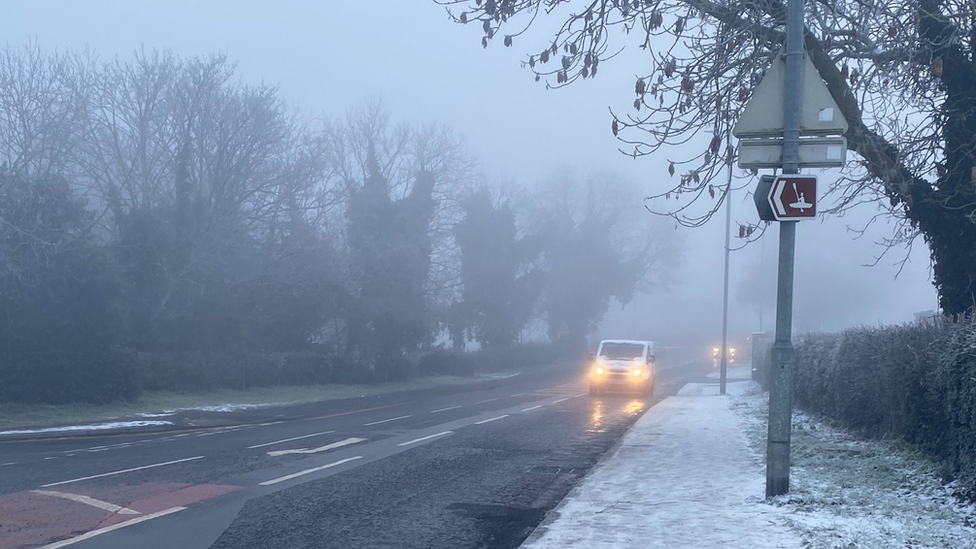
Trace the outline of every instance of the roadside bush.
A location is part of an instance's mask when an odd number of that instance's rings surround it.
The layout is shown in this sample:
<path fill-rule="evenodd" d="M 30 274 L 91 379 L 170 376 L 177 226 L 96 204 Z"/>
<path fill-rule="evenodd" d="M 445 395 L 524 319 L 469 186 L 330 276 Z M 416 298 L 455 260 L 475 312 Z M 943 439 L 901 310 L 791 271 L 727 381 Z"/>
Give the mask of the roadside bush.
<path fill-rule="evenodd" d="M 467 353 L 457 350 L 452 350 L 440 348 L 436 348 L 421 356 L 417 363 L 416 370 L 419 375 L 444 375 L 467 376 L 473 375 L 476 367 L 476 353 Z"/>
<path fill-rule="evenodd" d="M 805 409 L 822 414 L 871 437 L 898 437 L 915 444 L 941 461 L 948 475 L 959 479 L 964 492 L 971 497 L 976 495 L 976 325 L 970 324 L 912 325 L 852 329 L 839 334 L 815 334 L 806 336 L 797 343 L 794 395 L 797 404 Z"/>
<path fill-rule="evenodd" d="M 138 353 L 110 349 L 102 351 L 72 352 L 36 352 L 13 355 L 8 354 L 3 357 L 4 367 L 0 372 L 0 400 L 11 402 L 58 404 L 73 402 L 104 403 L 121 400 L 134 400 L 142 394 L 144 365 Z"/>

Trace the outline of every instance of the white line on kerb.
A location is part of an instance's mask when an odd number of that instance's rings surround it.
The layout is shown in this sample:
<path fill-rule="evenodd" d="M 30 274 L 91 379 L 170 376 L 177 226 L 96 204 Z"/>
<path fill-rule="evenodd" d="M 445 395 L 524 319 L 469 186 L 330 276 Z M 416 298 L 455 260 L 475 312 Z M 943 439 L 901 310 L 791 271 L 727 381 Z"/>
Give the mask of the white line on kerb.
<path fill-rule="evenodd" d="M 31 490 L 32 493 L 65 499 L 88 505 L 114 513 L 126 515 L 137 515 L 141 513 L 131 509 L 93 498 L 88 496 L 61 492 L 42 490 Z"/>
<path fill-rule="evenodd" d="M 412 417 L 412 415 L 407 415 L 381 420 L 363 424 L 363 426 L 370 426 L 377 425 L 398 420 L 405 419 Z"/>
<path fill-rule="evenodd" d="M 271 457 L 292 454 L 309 454 L 318 453 L 365 441 L 368 439 L 362 438 L 351 437 L 346 439 L 315 448 L 309 449 L 302 448 L 267 452 L 267 453 Z"/>
<path fill-rule="evenodd" d="M 40 486 L 43 488 L 55 486 L 99 478 L 158 467 L 179 463 L 202 459 L 205 457 L 203 456 L 197 456 L 195 457 L 187 458 L 160 463 L 143 466 L 100 474 L 47 484 Z"/>
<path fill-rule="evenodd" d="M 457 409 L 463 407 L 460 405 L 456 405 L 458 406 L 454 406 L 442 408 L 434 410 L 431 410 L 430 413 L 437 413 L 450 410 Z"/>
<path fill-rule="evenodd" d="M 504 415 L 480 421 L 474 423 L 474 425 L 480 425 L 484 424 L 505 418 L 510 416 L 507 414 Z"/>
<path fill-rule="evenodd" d="M 84 534 L 40 547 L 39 549 L 58 549 L 82 541 L 92 538 L 96 536 L 116 530 L 135 524 L 143 522 L 184 510 L 186 507 L 179 506 L 171 508 L 161 511 L 143 516 L 102 528 L 90 531 Z"/>
<path fill-rule="evenodd" d="M 522 412 L 526 412 L 535 410 L 540 408 L 544 405 L 538 405 L 530 407 L 521 410 Z"/>
<path fill-rule="evenodd" d="M 397 446 L 405 446 L 421 442 L 435 438 L 451 434 L 454 432 L 452 431 L 445 431 L 440 433 L 429 435 L 405 442 L 397 444 Z"/>
<path fill-rule="evenodd" d="M 558 399 L 552 402 L 552 404 L 557 404 L 565 401 L 568 400 L 569 397 L 564 398 Z"/>
<path fill-rule="evenodd" d="M 254 449 L 274 445 L 317 436 L 320 436 L 336 432 L 333 430 L 321 432 L 304 435 L 270 442 L 254 445 L 247 447 L 247 449 Z"/>
<path fill-rule="evenodd" d="M 499 399 L 497 396 L 496 398 L 492 398 L 476 402 L 476 404 L 482 404 L 499 400 Z"/>
<path fill-rule="evenodd" d="M 321 466 L 308 469 L 274 479 L 258 483 L 262 486 L 266 486 L 293 479 L 304 475 L 309 474 L 340 465 L 356 460 L 360 459 L 364 456 L 353 456 L 355 457 L 348 458 Z"/>

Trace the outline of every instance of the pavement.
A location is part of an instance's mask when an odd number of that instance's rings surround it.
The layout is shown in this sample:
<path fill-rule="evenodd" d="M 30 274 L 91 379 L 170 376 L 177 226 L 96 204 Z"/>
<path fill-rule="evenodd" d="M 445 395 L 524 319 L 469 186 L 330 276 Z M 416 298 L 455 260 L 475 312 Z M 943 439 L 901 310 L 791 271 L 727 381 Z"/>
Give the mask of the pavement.
<path fill-rule="evenodd" d="M 630 547 L 661 548 L 779 549 L 804 547 L 803 539 L 783 525 L 782 508 L 764 504 L 765 480 L 762 457 L 750 448 L 745 432 L 746 425 L 730 406 L 729 396 L 719 396 L 717 376 L 712 374 L 707 382 L 689 383 L 645 413 L 619 442 L 542 522 L 521 546 L 526 549 L 585 548 L 589 549 Z M 747 367 L 734 367 L 729 370 L 727 394 L 741 394 L 754 388 Z"/>
<path fill-rule="evenodd" d="M 379 547 L 413 548 L 517 548 L 588 471 L 613 447 L 641 415 L 691 381 L 701 380 L 710 367 L 705 360 L 674 356 L 660 364 L 656 396 L 610 395 L 590 398 L 582 367 L 538 371 L 475 386 L 447 386 L 429 390 L 310 404 L 286 409 L 266 408 L 198 418 L 179 429 L 0 440 L 0 549 L 228 548 Z"/>

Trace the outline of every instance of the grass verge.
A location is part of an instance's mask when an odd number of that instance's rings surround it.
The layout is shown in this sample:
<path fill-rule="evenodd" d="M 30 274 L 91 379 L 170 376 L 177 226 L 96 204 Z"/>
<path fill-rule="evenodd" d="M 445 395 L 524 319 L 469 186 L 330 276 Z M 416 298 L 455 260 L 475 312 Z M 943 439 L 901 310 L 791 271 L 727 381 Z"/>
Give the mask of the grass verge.
<path fill-rule="evenodd" d="M 975 508 L 972 504 L 954 497 L 952 487 L 942 482 L 935 464 L 906 443 L 898 440 L 862 440 L 844 430 L 835 428 L 815 417 L 800 411 L 794 411 L 791 453 L 791 489 L 788 494 L 774 498 L 769 502 L 787 509 L 786 524 L 802 535 L 805 549 L 971 548 L 976 547 Z M 757 391 L 733 398 L 733 407 L 743 422 L 748 439 L 759 460 L 765 455 L 768 396 Z"/>
<path fill-rule="evenodd" d="M 0 429 L 91 423 L 122 418 L 134 418 L 144 414 L 157 414 L 184 409 L 232 410 L 236 408 L 296 404 L 357 397 L 444 386 L 469 384 L 515 374 L 502 373 L 470 376 L 434 376 L 419 378 L 408 381 L 368 385 L 327 385 L 260 387 L 243 390 L 222 389 L 217 391 L 196 393 L 146 392 L 136 401 L 99 405 L 78 403 L 61 405 L 43 405 L 12 403 L 0 403 Z"/>

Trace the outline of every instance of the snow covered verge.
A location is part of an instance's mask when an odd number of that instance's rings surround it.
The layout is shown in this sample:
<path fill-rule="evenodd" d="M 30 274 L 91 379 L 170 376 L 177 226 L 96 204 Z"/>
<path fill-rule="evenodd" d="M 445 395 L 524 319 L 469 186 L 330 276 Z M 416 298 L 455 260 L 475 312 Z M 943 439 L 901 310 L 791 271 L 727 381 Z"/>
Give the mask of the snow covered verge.
<path fill-rule="evenodd" d="M 802 537 L 805 549 L 832 549 L 839 548 L 880 549 L 976 548 L 976 506 L 953 497 L 953 487 L 942 484 L 936 464 L 903 442 L 892 440 L 860 440 L 846 431 L 833 428 L 817 418 L 796 410 L 793 421 L 791 487 L 789 494 L 771 499 L 769 504 L 786 512 L 776 517 Z M 765 453 L 767 398 L 755 385 L 749 383 L 749 389 L 732 398 L 731 404 L 757 457 L 761 459 Z"/>

